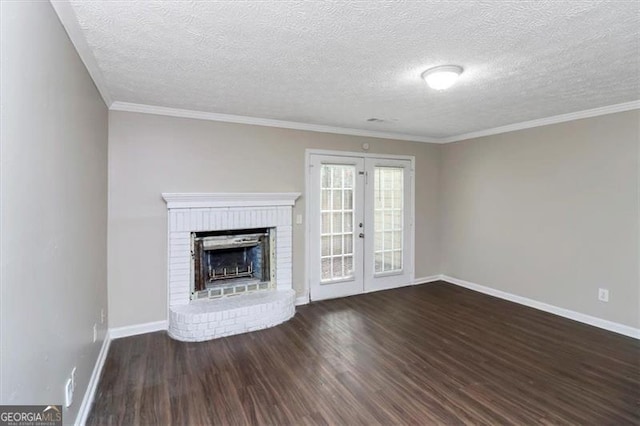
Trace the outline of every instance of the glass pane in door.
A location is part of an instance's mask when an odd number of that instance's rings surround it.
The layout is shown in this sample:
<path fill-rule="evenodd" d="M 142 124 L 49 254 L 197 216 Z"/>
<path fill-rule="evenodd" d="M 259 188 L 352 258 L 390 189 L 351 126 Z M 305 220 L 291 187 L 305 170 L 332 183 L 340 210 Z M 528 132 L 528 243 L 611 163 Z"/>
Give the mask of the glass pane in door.
<path fill-rule="evenodd" d="M 356 168 L 352 165 L 333 165 L 323 164 L 321 168 L 321 237 L 320 241 L 321 247 L 321 282 L 346 279 L 353 277 L 353 258 L 354 206 L 354 192 Z"/>
<path fill-rule="evenodd" d="M 403 198 L 404 190 L 404 168 L 376 166 L 374 172 L 374 273 L 381 273 L 403 271 L 403 234 L 404 202 Z"/>

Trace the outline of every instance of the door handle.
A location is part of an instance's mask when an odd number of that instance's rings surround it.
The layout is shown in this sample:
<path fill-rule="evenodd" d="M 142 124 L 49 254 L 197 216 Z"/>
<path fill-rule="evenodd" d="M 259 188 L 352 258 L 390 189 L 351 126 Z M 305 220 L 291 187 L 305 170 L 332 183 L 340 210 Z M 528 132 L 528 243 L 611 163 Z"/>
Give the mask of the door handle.
<path fill-rule="evenodd" d="M 364 233 L 360 233 L 359 236 L 359 238 L 364 238 Z"/>

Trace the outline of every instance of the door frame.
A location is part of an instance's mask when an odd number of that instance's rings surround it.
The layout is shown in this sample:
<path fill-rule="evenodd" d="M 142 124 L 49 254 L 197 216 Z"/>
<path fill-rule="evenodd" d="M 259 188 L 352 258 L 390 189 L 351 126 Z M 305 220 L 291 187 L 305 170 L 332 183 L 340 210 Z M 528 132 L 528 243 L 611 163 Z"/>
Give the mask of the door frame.
<path fill-rule="evenodd" d="M 311 231 L 311 204 L 309 195 L 312 189 L 310 176 L 311 170 L 310 159 L 311 155 L 322 155 L 335 156 L 405 160 L 410 161 L 410 179 L 411 183 L 410 194 L 410 210 L 409 214 L 410 218 L 409 246 L 411 250 L 409 257 L 411 263 L 411 267 L 409 273 L 409 282 L 398 287 L 414 285 L 415 277 L 415 166 L 415 156 L 360 152 L 355 152 L 335 150 L 309 149 L 305 149 L 305 156 L 304 170 L 305 180 L 305 190 L 304 194 L 305 204 L 305 258 L 304 277 L 305 291 L 305 295 L 297 299 L 298 304 L 307 304 L 310 300 L 311 273 L 310 269 Z"/>

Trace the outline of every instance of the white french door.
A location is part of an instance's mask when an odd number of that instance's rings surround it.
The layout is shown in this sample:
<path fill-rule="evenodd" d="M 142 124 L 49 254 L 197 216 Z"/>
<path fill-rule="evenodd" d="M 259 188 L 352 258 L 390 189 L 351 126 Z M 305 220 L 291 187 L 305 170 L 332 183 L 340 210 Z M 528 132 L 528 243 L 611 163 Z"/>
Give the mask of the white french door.
<path fill-rule="evenodd" d="M 310 155 L 310 186 L 309 197 L 311 212 L 308 217 L 310 221 L 310 259 L 311 299 L 316 300 L 346 296 L 363 292 L 364 274 L 362 264 L 364 257 L 364 239 L 358 236 L 363 233 L 364 211 L 364 159 L 357 157 L 342 157 L 319 155 Z"/>
<path fill-rule="evenodd" d="M 309 262 L 310 300 L 318 300 L 340 297 L 408 285 L 413 280 L 413 219 L 411 166 L 412 160 L 358 155 L 327 155 L 310 153 L 309 158 L 309 180 L 307 184 L 309 229 Z"/>

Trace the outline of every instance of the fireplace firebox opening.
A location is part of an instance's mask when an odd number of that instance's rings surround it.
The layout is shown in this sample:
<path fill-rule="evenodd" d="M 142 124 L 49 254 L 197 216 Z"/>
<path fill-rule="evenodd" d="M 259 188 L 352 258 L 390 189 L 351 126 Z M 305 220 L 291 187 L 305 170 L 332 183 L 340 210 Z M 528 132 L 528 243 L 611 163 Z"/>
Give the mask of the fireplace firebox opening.
<path fill-rule="evenodd" d="M 275 233 L 273 228 L 252 229 L 199 232 L 191 232 L 191 251 L 192 255 L 191 270 L 191 300 L 207 299 L 262 290 L 272 289 L 275 282 L 274 257 L 274 247 L 273 239 Z"/>

